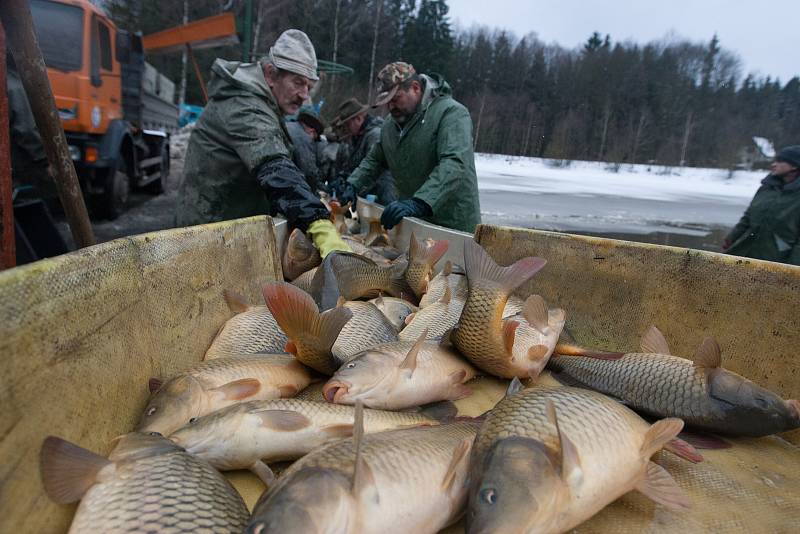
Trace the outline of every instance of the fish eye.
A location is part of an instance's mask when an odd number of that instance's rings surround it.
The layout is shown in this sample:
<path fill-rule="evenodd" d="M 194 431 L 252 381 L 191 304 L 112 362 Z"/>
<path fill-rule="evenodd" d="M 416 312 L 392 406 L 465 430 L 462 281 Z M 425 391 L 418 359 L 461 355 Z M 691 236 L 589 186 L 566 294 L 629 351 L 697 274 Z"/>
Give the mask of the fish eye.
<path fill-rule="evenodd" d="M 755 402 L 758 407 L 762 409 L 766 409 L 770 406 L 768 402 L 765 398 L 761 397 L 755 397 Z"/>
<path fill-rule="evenodd" d="M 163 437 L 163 435 L 159 432 L 153 431 L 148 433 L 150 434 L 148 435 L 158 437 Z"/>
<path fill-rule="evenodd" d="M 147 416 L 151 416 L 156 413 L 157 409 L 157 407 L 153 406 L 148 409 L 146 413 Z"/>
<path fill-rule="evenodd" d="M 347 364 L 346 363 L 346 368 L 349 369 L 355 368 L 356 364 L 355 362 L 351 362 Z"/>
<path fill-rule="evenodd" d="M 496 491 L 492 488 L 484 488 L 480 493 L 480 498 L 486 503 L 491 505 L 495 504 L 497 500 L 497 496 Z"/>
<path fill-rule="evenodd" d="M 193 417 L 189 419 L 189 424 L 194 424 L 198 419 L 198 417 Z"/>

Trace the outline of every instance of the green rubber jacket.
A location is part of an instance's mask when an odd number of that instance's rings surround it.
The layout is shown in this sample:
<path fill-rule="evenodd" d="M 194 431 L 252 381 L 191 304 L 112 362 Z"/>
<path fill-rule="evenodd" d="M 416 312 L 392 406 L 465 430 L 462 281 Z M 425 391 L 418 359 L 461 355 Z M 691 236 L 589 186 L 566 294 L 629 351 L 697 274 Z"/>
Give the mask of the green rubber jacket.
<path fill-rule="evenodd" d="M 453 99 L 450 86 L 438 75 L 424 76 L 425 90 L 418 110 L 402 128 L 390 115 L 383 124 L 380 140 L 347 180 L 359 191 L 369 188 L 383 171 L 388 168 L 394 177 L 400 199 L 415 197 L 432 207 L 433 216 L 425 218 L 435 224 L 472 233 L 476 225 L 480 223 L 480 206 L 472 142 L 472 122 L 468 111 L 464 106 Z"/>
<path fill-rule="evenodd" d="M 254 176 L 255 171 L 266 161 L 281 156 L 292 157 L 292 145 L 277 104 L 264 78 L 262 69 L 258 63 L 242 63 L 217 59 L 211 67 L 212 75 L 208 85 L 209 101 L 190 136 L 185 159 L 184 178 L 180 188 L 176 216 L 177 226 L 186 226 L 270 213 L 270 202 Z"/>
<path fill-rule="evenodd" d="M 732 243 L 726 252 L 730 254 L 778 262 L 800 265 L 800 178 L 786 184 L 779 178 L 770 175 L 765 178 L 738 224 L 732 230 L 727 237 Z"/>

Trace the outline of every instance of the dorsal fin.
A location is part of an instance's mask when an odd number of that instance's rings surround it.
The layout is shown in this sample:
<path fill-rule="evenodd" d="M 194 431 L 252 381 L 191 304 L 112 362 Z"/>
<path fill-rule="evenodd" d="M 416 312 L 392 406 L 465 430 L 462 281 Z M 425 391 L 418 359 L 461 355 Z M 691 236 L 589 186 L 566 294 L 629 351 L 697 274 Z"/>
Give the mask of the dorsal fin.
<path fill-rule="evenodd" d="M 448 259 L 445 263 L 442 273 L 444 276 L 448 276 L 452 273 L 453 265 L 452 267 L 452 262 Z"/>
<path fill-rule="evenodd" d="M 671 354 L 669 347 L 666 340 L 660 330 L 653 325 L 647 331 L 641 338 L 640 347 L 642 352 L 660 354 Z"/>
<path fill-rule="evenodd" d="M 382 298 L 382 293 L 379 293 L 379 296 L 374 300 L 374 304 L 377 306 L 382 306 L 384 303 L 383 296 Z M 337 304 L 338 306 L 338 301 Z"/>
<path fill-rule="evenodd" d="M 362 453 L 362 445 L 364 433 L 364 426 L 363 422 L 364 408 L 362 400 L 357 400 L 355 405 L 353 431 L 354 449 L 355 453 L 354 472 L 351 487 L 351 491 L 354 495 L 358 495 L 368 486 L 374 484 L 374 478 L 370 469 Z"/>
<path fill-rule="evenodd" d="M 720 367 L 721 363 L 721 353 L 720 348 L 715 338 L 708 336 L 703 339 L 703 340 L 695 353 L 694 359 L 694 366 L 711 369 Z"/>
<path fill-rule="evenodd" d="M 473 240 L 465 240 L 464 245 L 464 257 L 466 273 L 470 286 L 474 285 L 479 280 L 494 284 L 503 292 L 505 299 L 515 289 L 530 278 L 545 266 L 547 260 L 537 257 L 526 257 L 519 260 L 512 265 L 507 267 L 499 266 L 483 248 Z"/>
<path fill-rule="evenodd" d="M 535 328 L 540 332 L 544 333 L 549 326 L 548 319 L 548 310 L 547 305 L 543 298 L 539 295 L 531 295 L 526 300 L 523 306 L 522 313 L 523 317 Z"/>
<path fill-rule="evenodd" d="M 427 339 L 428 330 L 426 327 L 409 351 L 399 367 L 402 369 L 407 369 L 413 374 L 417 366 L 417 357 L 422 347 Z"/>
<path fill-rule="evenodd" d="M 559 425 L 555 405 L 551 399 L 546 399 L 546 413 L 549 420 L 556 428 L 559 444 L 560 467 L 562 479 L 571 486 L 579 484 L 582 478 L 582 470 L 577 449 L 574 444 L 564 433 Z"/>
<path fill-rule="evenodd" d="M 448 283 L 445 287 L 445 291 L 444 294 L 440 300 L 440 303 L 447 304 L 451 303 L 452 295 L 452 291 Z"/>
<path fill-rule="evenodd" d="M 230 310 L 235 313 L 241 313 L 247 311 L 250 306 L 249 305 L 244 297 L 235 291 L 225 289 L 223 292 L 223 296 Z"/>
<path fill-rule="evenodd" d="M 409 260 L 416 259 L 424 250 L 424 244 L 416 239 L 414 232 L 411 232 L 409 243 L 408 256 Z"/>

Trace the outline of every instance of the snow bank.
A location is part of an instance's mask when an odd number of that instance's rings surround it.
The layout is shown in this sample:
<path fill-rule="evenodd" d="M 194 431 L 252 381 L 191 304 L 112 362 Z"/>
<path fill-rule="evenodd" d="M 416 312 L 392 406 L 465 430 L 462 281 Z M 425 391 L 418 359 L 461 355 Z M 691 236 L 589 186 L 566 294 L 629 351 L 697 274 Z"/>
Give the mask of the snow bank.
<path fill-rule="evenodd" d="M 702 199 L 741 205 L 749 202 L 766 174 L 762 171 L 736 171 L 731 175 L 728 170 L 720 169 L 657 166 L 653 165 L 620 165 L 598 162 L 550 160 L 539 158 L 513 157 L 480 153 L 475 156 L 479 190 L 483 192 L 509 192 L 529 194 L 555 193 L 582 196 L 610 196 L 665 201 L 679 201 L 683 199 Z"/>

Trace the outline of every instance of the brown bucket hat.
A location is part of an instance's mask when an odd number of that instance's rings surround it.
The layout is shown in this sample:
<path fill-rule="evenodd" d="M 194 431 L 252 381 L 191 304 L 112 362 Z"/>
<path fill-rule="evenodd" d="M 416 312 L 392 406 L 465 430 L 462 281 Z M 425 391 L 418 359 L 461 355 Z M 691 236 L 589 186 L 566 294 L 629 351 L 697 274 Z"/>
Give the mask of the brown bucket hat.
<path fill-rule="evenodd" d="M 341 104 L 337 111 L 337 116 L 333 119 L 332 124 L 335 127 L 339 127 L 352 118 L 362 113 L 366 112 L 369 108 L 369 106 L 363 104 L 355 98 L 350 98 Z"/>
<path fill-rule="evenodd" d="M 387 103 L 394 97 L 399 87 L 399 85 L 413 77 L 417 73 L 411 64 L 403 62 L 393 62 L 382 68 L 377 77 L 377 95 L 372 107 L 377 107 Z"/>

